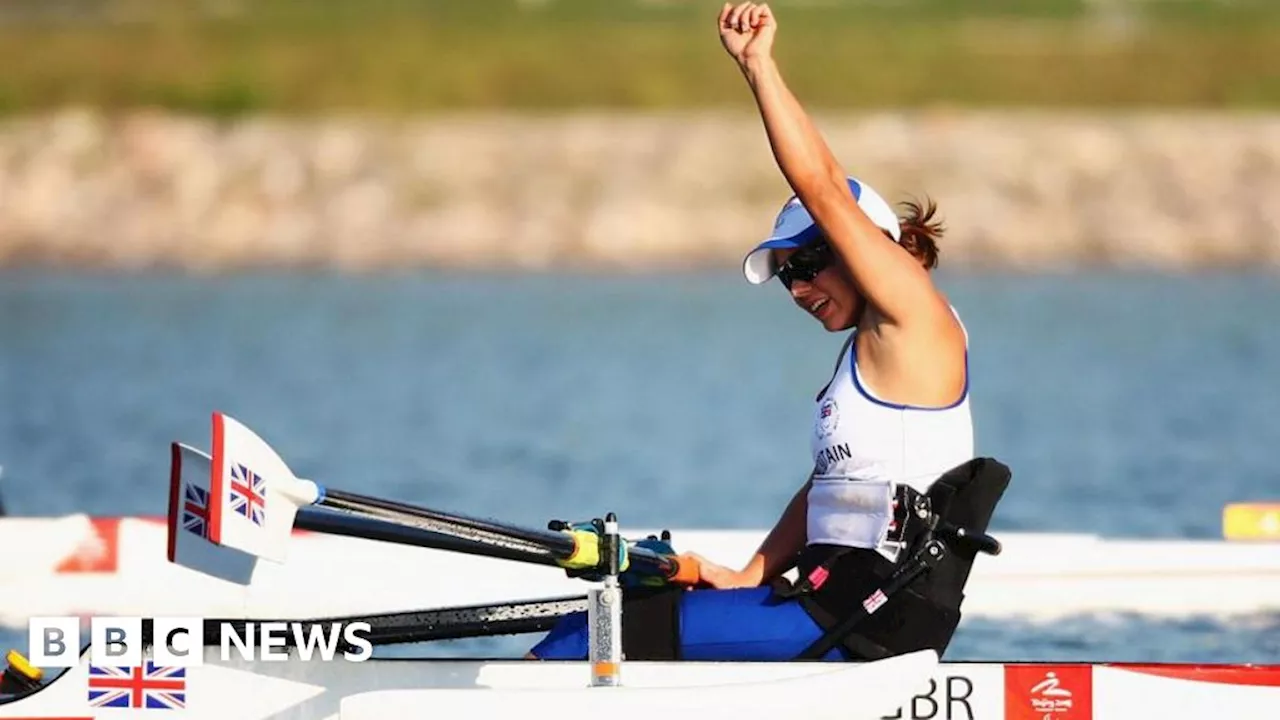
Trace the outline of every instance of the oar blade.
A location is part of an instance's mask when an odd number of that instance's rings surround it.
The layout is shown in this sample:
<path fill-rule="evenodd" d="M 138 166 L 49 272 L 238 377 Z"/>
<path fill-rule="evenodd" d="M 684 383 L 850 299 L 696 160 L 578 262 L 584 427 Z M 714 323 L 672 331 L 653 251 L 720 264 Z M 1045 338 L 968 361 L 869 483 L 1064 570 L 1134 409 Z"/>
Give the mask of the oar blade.
<path fill-rule="evenodd" d="M 209 539 L 211 456 L 196 448 L 175 441 L 171 446 L 171 463 L 167 537 L 167 556 L 169 561 L 213 577 L 244 585 L 250 584 L 258 559 L 237 549 L 214 544 Z"/>
<path fill-rule="evenodd" d="M 213 436 L 211 469 L 210 542 L 237 549 L 254 556 L 281 563 L 287 559 L 287 549 L 298 508 L 315 502 L 320 492 L 314 483 L 297 478 L 278 454 L 249 428 L 223 413 L 215 412 L 213 416 Z"/>

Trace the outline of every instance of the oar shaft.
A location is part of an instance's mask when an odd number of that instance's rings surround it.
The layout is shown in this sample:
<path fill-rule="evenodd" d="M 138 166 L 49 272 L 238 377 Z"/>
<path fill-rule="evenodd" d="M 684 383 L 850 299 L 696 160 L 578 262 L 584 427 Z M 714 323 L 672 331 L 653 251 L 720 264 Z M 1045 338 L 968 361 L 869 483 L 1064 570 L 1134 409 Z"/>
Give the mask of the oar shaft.
<path fill-rule="evenodd" d="M 355 514 L 330 512 L 320 509 L 302 508 L 296 517 L 294 525 L 297 529 L 333 535 L 358 538 L 527 563 L 557 566 L 554 558 L 544 553 L 531 553 L 498 545 L 464 539 L 445 533 L 440 533 L 409 526 L 397 522 Z"/>
<path fill-rule="evenodd" d="M 399 644 L 545 632 L 567 614 L 587 611 L 587 599 L 578 595 L 537 600 L 516 601 L 484 605 L 448 607 L 371 615 L 360 615 L 304 619 L 245 619 L 241 618 L 209 619 L 204 621 L 203 646 L 219 646 L 225 628 L 229 626 L 243 635 L 247 627 L 279 622 L 291 622 L 309 626 L 317 625 L 326 628 L 360 622 L 369 623 L 370 629 L 365 637 L 375 647 Z M 154 622 L 149 618 L 142 621 L 142 641 L 144 645 L 154 645 Z M 294 637 L 284 638 L 285 647 L 295 647 L 297 643 Z"/>
<path fill-rule="evenodd" d="M 390 520 L 429 531 L 450 535 L 456 538 L 489 544 L 527 553 L 532 556 L 544 556 L 551 561 L 567 558 L 575 551 L 574 538 L 564 533 L 525 529 L 492 521 L 441 512 L 404 503 L 336 490 L 326 490 L 319 504 L 324 507 Z"/>
<path fill-rule="evenodd" d="M 408 526 L 406 530 L 412 529 L 451 537 L 466 544 L 462 552 L 505 557 L 538 564 L 554 565 L 571 557 L 578 549 L 574 536 L 564 532 L 526 528 L 496 521 L 443 512 L 404 503 L 337 490 L 325 490 L 318 504 L 324 507 Z M 678 558 L 631 546 L 629 553 L 632 562 L 664 577 L 686 584 L 695 584 L 698 580 L 697 567 L 683 567 Z M 486 552 L 483 548 L 491 548 L 493 552 Z"/>

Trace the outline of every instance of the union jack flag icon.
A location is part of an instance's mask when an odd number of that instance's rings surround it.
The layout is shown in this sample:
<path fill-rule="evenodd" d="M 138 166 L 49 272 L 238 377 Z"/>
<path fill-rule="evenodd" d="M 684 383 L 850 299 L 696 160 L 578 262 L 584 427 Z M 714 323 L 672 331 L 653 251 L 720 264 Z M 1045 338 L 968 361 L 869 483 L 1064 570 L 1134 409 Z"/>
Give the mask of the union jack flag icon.
<path fill-rule="evenodd" d="M 146 667 L 104 667 L 90 666 L 88 682 L 88 701 L 90 706 L 97 707 L 166 709 L 185 709 L 185 668 L 157 666 L 154 662 L 147 661 Z"/>
<path fill-rule="evenodd" d="M 184 488 L 184 497 L 182 517 L 182 528 L 202 538 L 208 539 L 209 501 L 209 492 L 203 488 L 187 484 Z"/>
<path fill-rule="evenodd" d="M 265 507 L 265 480 L 261 477 L 241 464 L 234 464 L 231 470 L 232 481 L 230 487 L 231 508 L 235 512 L 247 518 L 255 524 L 260 526 L 264 523 Z"/>

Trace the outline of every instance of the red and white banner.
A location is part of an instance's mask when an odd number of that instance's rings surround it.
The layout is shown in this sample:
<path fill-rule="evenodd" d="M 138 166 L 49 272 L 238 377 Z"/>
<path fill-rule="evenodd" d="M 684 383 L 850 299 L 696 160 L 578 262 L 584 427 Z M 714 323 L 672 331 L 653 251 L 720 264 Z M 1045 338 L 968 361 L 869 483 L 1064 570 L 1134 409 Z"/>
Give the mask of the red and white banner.
<path fill-rule="evenodd" d="M 1130 720 L 1139 718 L 1180 719 L 1219 718 L 1269 720 L 1280 716 L 1280 666 L 1239 665 L 1153 664 L 942 663 L 926 689 L 906 701 L 900 711 L 884 720 Z"/>

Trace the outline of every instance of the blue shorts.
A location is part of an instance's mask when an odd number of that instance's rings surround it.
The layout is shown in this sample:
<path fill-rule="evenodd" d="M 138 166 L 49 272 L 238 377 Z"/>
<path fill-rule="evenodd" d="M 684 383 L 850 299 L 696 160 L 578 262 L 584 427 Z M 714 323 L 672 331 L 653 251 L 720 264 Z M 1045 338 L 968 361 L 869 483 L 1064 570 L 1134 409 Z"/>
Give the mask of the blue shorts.
<path fill-rule="evenodd" d="M 792 661 L 824 632 L 797 601 L 773 597 L 768 586 L 727 590 L 704 589 L 682 592 L 679 600 L 680 658 L 691 661 Z M 588 633 L 586 612 L 577 612 L 564 617 L 531 652 L 536 658 L 548 660 L 582 660 L 588 657 Z M 845 660 L 842 650 L 837 648 L 827 653 L 823 660 Z"/>

